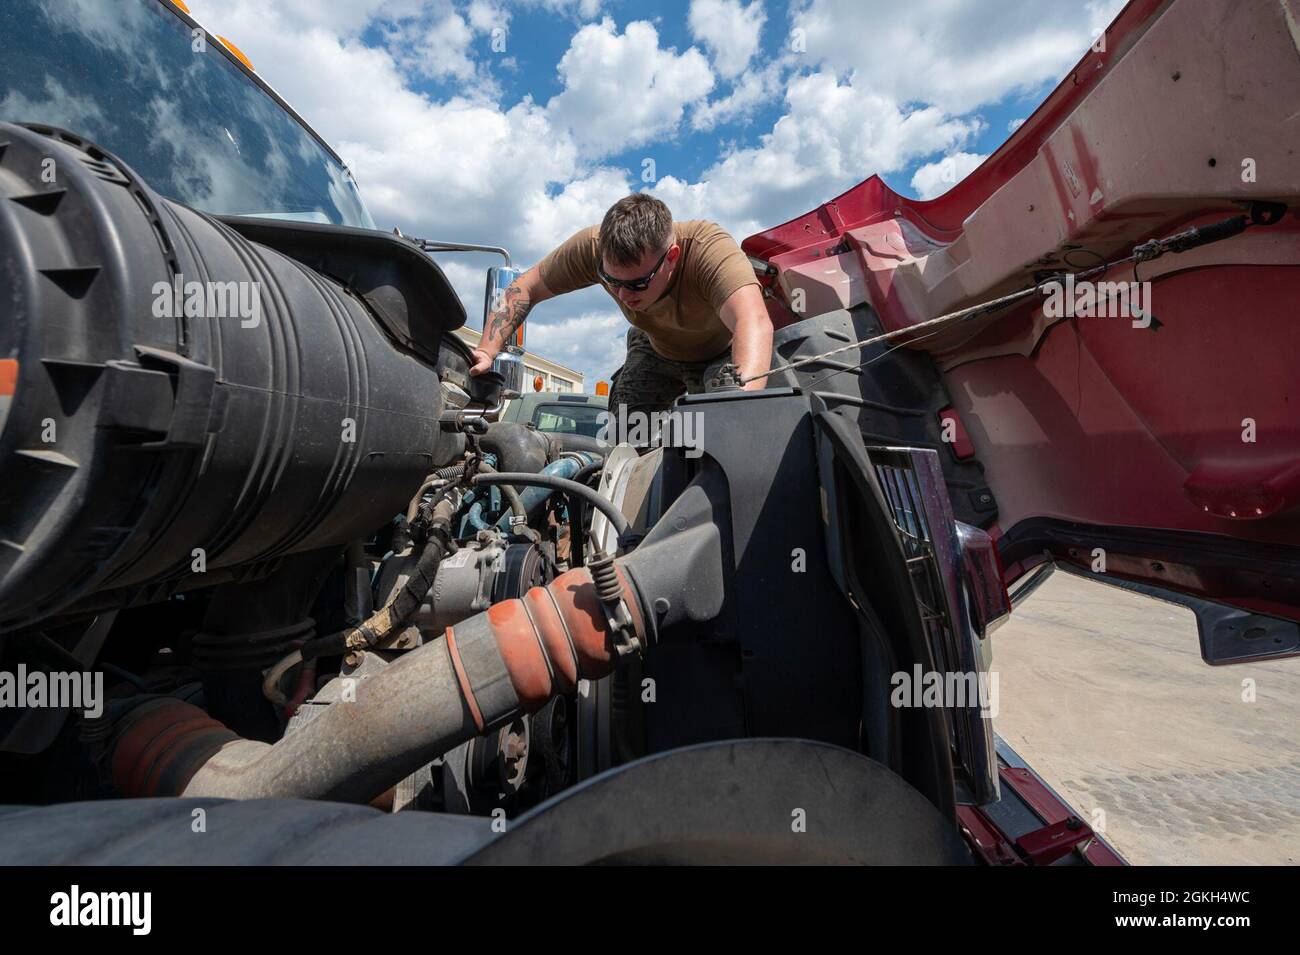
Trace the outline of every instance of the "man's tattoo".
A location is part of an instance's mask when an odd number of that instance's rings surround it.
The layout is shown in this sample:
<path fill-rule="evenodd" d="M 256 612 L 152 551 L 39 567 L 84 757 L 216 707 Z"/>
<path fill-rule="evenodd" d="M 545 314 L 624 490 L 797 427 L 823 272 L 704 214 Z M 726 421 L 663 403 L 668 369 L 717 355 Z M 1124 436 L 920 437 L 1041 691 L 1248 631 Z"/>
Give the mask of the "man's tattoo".
<path fill-rule="evenodd" d="M 490 312 L 485 322 L 484 336 L 486 340 L 495 342 L 499 349 L 504 346 L 523 322 L 531 307 L 531 303 L 527 294 L 516 283 L 512 283 L 503 294 L 501 307 Z"/>

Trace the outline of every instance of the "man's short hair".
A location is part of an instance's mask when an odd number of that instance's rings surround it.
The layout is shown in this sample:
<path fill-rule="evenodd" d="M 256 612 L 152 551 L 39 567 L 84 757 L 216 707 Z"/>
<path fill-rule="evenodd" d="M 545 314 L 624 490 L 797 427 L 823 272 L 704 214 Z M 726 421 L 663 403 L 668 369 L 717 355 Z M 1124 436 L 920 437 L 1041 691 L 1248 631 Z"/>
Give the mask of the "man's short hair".
<path fill-rule="evenodd" d="M 627 267 L 635 265 L 648 252 L 658 253 L 669 248 L 673 232 L 671 212 L 663 202 L 645 193 L 636 193 L 619 200 L 605 214 L 599 230 L 599 252 L 604 260 L 614 265 Z"/>

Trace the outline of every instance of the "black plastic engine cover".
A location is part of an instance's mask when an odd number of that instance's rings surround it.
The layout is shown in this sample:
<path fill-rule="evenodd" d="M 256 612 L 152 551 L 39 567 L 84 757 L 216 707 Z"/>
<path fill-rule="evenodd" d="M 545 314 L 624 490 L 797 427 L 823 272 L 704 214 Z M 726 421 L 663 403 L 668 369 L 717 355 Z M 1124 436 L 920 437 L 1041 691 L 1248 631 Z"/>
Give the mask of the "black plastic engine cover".
<path fill-rule="evenodd" d="M 853 422 L 868 443 L 934 449 L 938 454 L 957 520 L 986 528 L 997 518 L 997 504 L 978 459 L 958 459 L 952 443 L 943 440 L 940 412 L 952 403 L 932 359 L 926 353 L 886 341 L 863 347 L 855 347 L 790 370 L 776 372 L 769 377 L 769 386 L 788 385 L 818 395 L 840 415 Z M 852 309 L 829 312 L 779 329 L 774 335 L 774 362 L 782 363 L 807 359 L 881 334 L 884 330 L 872 307 L 862 303 Z"/>
<path fill-rule="evenodd" d="M 196 583 L 196 568 L 209 575 L 363 537 L 400 510 L 436 461 L 442 400 L 432 337 L 464 322 L 460 307 L 421 315 L 419 349 L 394 339 L 359 292 L 206 216 L 155 194 L 121 161 L 68 132 L 0 123 L 0 353 L 15 383 L 0 418 L 0 631 L 22 627 L 66 609 L 81 597 L 110 589 L 148 600 Z M 389 272 L 389 288 L 406 287 L 410 301 L 455 301 L 438 291 L 446 282 L 433 263 L 417 253 Z M 357 243 L 372 261 L 376 243 L 399 241 L 319 228 L 310 230 L 315 254 L 339 263 Z M 188 283 L 197 283 L 205 305 L 187 311 Z M 232 302 L 257 305 L 230 316 Z"/>
<path fill-rule="evenodd" d="M 676 448 L 664 452 L 664 500 L 673 500 L 685 483 L 712 472 L 713 521 L 721 531 L 724 581 L 695 580 L 698 587 L 723 587 L 722 612 L 701 631 L 667 634 L 647 655 L 644 675 L 656 681 L 656 703 L 644 708 L 645 745 L 651 753 L 703 741 L 752 736 L 782 736 L 816 740 L 857 749 L 862 711 L 862 668 L 857 626 L 851 607 L 836 586 L 827 562 L 813 425 L 807 398 L 792 389 L 771 389 L 760 393 L 706 394 L 680 398 L 674 411 L 701 416 L 695 429 L 702 455 L 695 460 Z M 643 546 L 675 529 L 656 526 Z"/>

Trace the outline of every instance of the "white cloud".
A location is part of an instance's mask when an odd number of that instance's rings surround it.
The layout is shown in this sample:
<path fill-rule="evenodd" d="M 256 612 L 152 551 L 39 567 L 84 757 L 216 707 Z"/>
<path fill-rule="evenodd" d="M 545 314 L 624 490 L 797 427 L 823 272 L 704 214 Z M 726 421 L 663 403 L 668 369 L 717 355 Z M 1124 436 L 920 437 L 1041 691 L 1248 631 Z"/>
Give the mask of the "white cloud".
<path fill-rule="evenodd" d="M 439 102 L 411 88 L 411 78 L 391 52 L 320 28 L 291 29 L 275 6 L 247 0 L 219 7 L 211 0 L 193 0 L 196 8 L 213 3 L 211 29 L 230 32 L 286 98 L 351 164 L 378 225 L 432 237 L 500 242 L 504 233 L 517 235 L 526 209 L 542 204 L 553 184 L 581 183 L 590 175 L 570 138 L 556 133 L 541 107 L 526 99 L 508 109 L 482 98 L 453 97 Z M 524 259 L 545 249 L 520 249 Z"/>
<path fill-rule="evenodd" d="M 340 35 L 356 36 L 375 18 L 395 21 L 432 12 L 444 13 L 451 8 L 448 0 L 332 0 L 323 4 L 318 0 L 278 0 L 275 6 L 281 11 L 283 23 L 295 25 L 298 29 L 321 28 Z M 230 5 L 210 0 L 187 4 L 202 24 L 216 32 L 221 32 L 221 24 L 227 20 L 223 13 Z M 244 48 L 245 37 L 231 36 L 232 40 Z"/>
<path fill-rule="evenodd" d="M 948 155 L 937 161 L 920 166 L 913 175 L 911 185 L 920 199 L 925 200 L 937 197 L 945 193 L 963 179 L 983 162 L 988 156 L 966 152 L 957 152 Z"/>
<path fill-rule="evenodd" d="M 1006 128 L 1008 133 L 1013 133 L 1025 122 L 1025 118 L 1017 118 L 1009 121 Z"/>
<path fill-rule="evenodd" d="M 595 309 L 535 327 L 528 332 L 527 347 L 553 360 L 583 372 L 587 391 L 591 390 L 597 380 L 606 379 L 623 364 L 626 353 L 626 335 L 629 326 L 621 313 L 610 304 L 605 310 Z"/>
<path fill-rule="evenodd" d="M 716 219 L 739 238 L 790 218 L 826 201 L 873 173 L 897 172 L 914 160 L 965 144 L 983 128 L 978 118 L 956 119 L 933 107 L 907 110 L 871 90 L 855 76 L 842 83 L 833 74 L 821 72 L 791 80 L 786 96 L 787 111 L 755 147 L 734 151 L 705 171 L 696 183 L 665 176 L 652 191 L 667 203 L 678 218 L 706 217 Z"/>
<path fill-rule="evenodd" d="M 514 0 L 518 6 L 538 7 L 553 13 L 583 20 L 589 20 L 595 18 L 600 13 L 602 6 L 602 0 Z"/>
<path fill-rule="evenodd" d="M 398 17 L 386 7 L 379 16 L 389 19 L 380 28 L 386 51 L 392 55 L 404 73 L 415 73 L 438 81 L 456 81 L 464 92 L 477 100 L 494 100 L 500 97 L 500 88 L 492 73 L 492 67 L 506 65 L 491 44 L 497 40 L 496 30 L 505 31 L 500 38 L 508 41 L 510 13 L 491 0 L 473 0 L 458 9 L 450 0 L 423 0 L 419 17 Z"/>
<path fill-rule="evenodd" d="M 739 238 L 795 216 L 835 196 L 873 173 L 888 177 L 920 159 L 942 152 L 952 157 L 922 166 L 913 178 L 913 187 L 930 196 L 943 191 L 945 173 L 959 181 L 985 157 L 961 150 L 985 129 L 981 118 L 968 112 L 978 105 L 1058 81 L 1123 5 L 1123 0 L 1093 0 L 1083 5 L 1054 1 L 1045 12 L 1042 3 L 1019 0 L 990 4 L 959 0 L 918 0 L 903 6 L 881 0 L 806 0 L 791 13 L 791 25 L 805 29 L 806 54 L 787 54 L 787 59 L 824 67 L 803 75 L 776 72 L 788 82 L 784 114 L 756 146 L 727 153 L 693 182 L 665 176 L 653 190 L 682 218 L 701 216 L 717 219 Z M 707 129 L 761 103 L 771 88 L 762 75 L 745 74 L 727 98 L 698 106 L 691 118 L 694 128 Z"/>
<path fill-rule="evenodd" d="M 509 27 L 510 12 L 489 0 L 472 0 L 467 9 L 468 21 L 476 32 L 490 34 L 493 29 Z"/>
<path fill-rule="evenodd" d="M 585 178 L 568 182 L 563 189 L 553 195 L 532 194 L 525 199 L 521 224 L 524 248 L 549 249 L 579 229 L 599 222 L 612 204 L 631 191 L 625 171 L 608 167 L 593 169 Z"/>
<path fill-rule="evenodd" d="M 1030 92 L 1049 82 L 1054 83 L 1087 51 L 1091 42 L 1124 5 L 1124 0 L 1090 0 L 1082 5 L 1073 0 L 999 0 L 995 3 L 952 0 L 912 0 L 904 5 L 888 0 L 805 0 L 792 14 L 793 25 L 804 30 L 808 57 L 813 63 L 824 63 L 840 71 L 855 70 L 872 89 L 901 103 L 922 102 L 959 114 L 1014 92 Z"/>
<path fill-rule="evenodd" d="M 460 14 L 450 13 L 421 28 L 415 36 L 410 37 L 412 44 L 411 65 L 424 75 L 434 79 L 454 78 L 465 82 L 475 76 L 476 64 L 470 54 L 475 32 Z M 388 38 L 390 43 L 401 38 L 401 34 L 390 34 Z"/>
<path fill-rule="evenodd" d="M 748 70 L 736 81 L 731 91 L 726 97 L 698 104 L 691 113 L 691 126 L 698 131 L 707 131 L 721 123 L 733 122 L 747 118 L 765 102 L 776 98 L 782 90 L 782 83 L 786 70 L 786 64 L 780 61 L 774 61 L 760 70 Z"/>
<path fill-rule="evenodd" d="M 762 0 L 756 0 L 744 6 L 739 0 L 692 0 L 689 10 L 688 23 L 693 36 L 704 44 L 712 53 L 714 66 L 723 78 L 734 78 L 745 70 L 758 48 L 761 31 L 766 19 Z"/>
<path fill-rule="evenodd" d="M 646 21 L 633 21 L 620 35 L 613 20 L 607 17 L 599 23 L 584 26 L 574 36 L 556 69 L 566 88 L 548 103 L 547 110 L 552 123 L 569 133 L 584 152 L 597 157 L 646 143 L 676 130 L 687 106 L 709 94 L 715 81 L 704 55 L 692 47 L 679 55 L 674 48 L 661 49 L 656 28 Z"/>

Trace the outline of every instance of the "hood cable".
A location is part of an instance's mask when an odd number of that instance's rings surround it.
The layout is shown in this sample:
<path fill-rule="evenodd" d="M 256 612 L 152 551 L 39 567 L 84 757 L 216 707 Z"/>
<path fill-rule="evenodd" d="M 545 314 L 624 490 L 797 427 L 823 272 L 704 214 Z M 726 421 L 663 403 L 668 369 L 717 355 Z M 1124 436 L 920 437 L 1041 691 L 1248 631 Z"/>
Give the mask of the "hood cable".
<path fill-rule="evenodd" d="M 909 326 L 835 348 L 828 351 L 769 369 L 759 374 L 734 379 L 740 385 L 761 378 L 821 361 L 836 354 L 907 336 L 926 329 L 934 329 L 914 338 L 910 337 L 891 348 L 856 365 L 833 371 L 817 379 L 805 388 L 833 375 L 855 370 L 889 355 L 898 348 L 917 343 L 942 331 L 950 324 L 991 313 L 1036 294 L 1043 294 L 1044 287 L 1063 280 L 1068 273 L 1059 273 L 1031 286 L 988 301 Z M 1153 260 L 1171 252 L 1178 253 L 1235 236 L 1255 225 L 1272 225 L 1279 221 L 1288 209 L 1283 203 L 1251 201 L 1247 213 L 1189 229 L 1163 238 L 1153 239 L 1135 246 L 1129 255 L 1070 275 L 1077 280 L 1086 280 L 1129 262 L 1136 264 Z"/>

